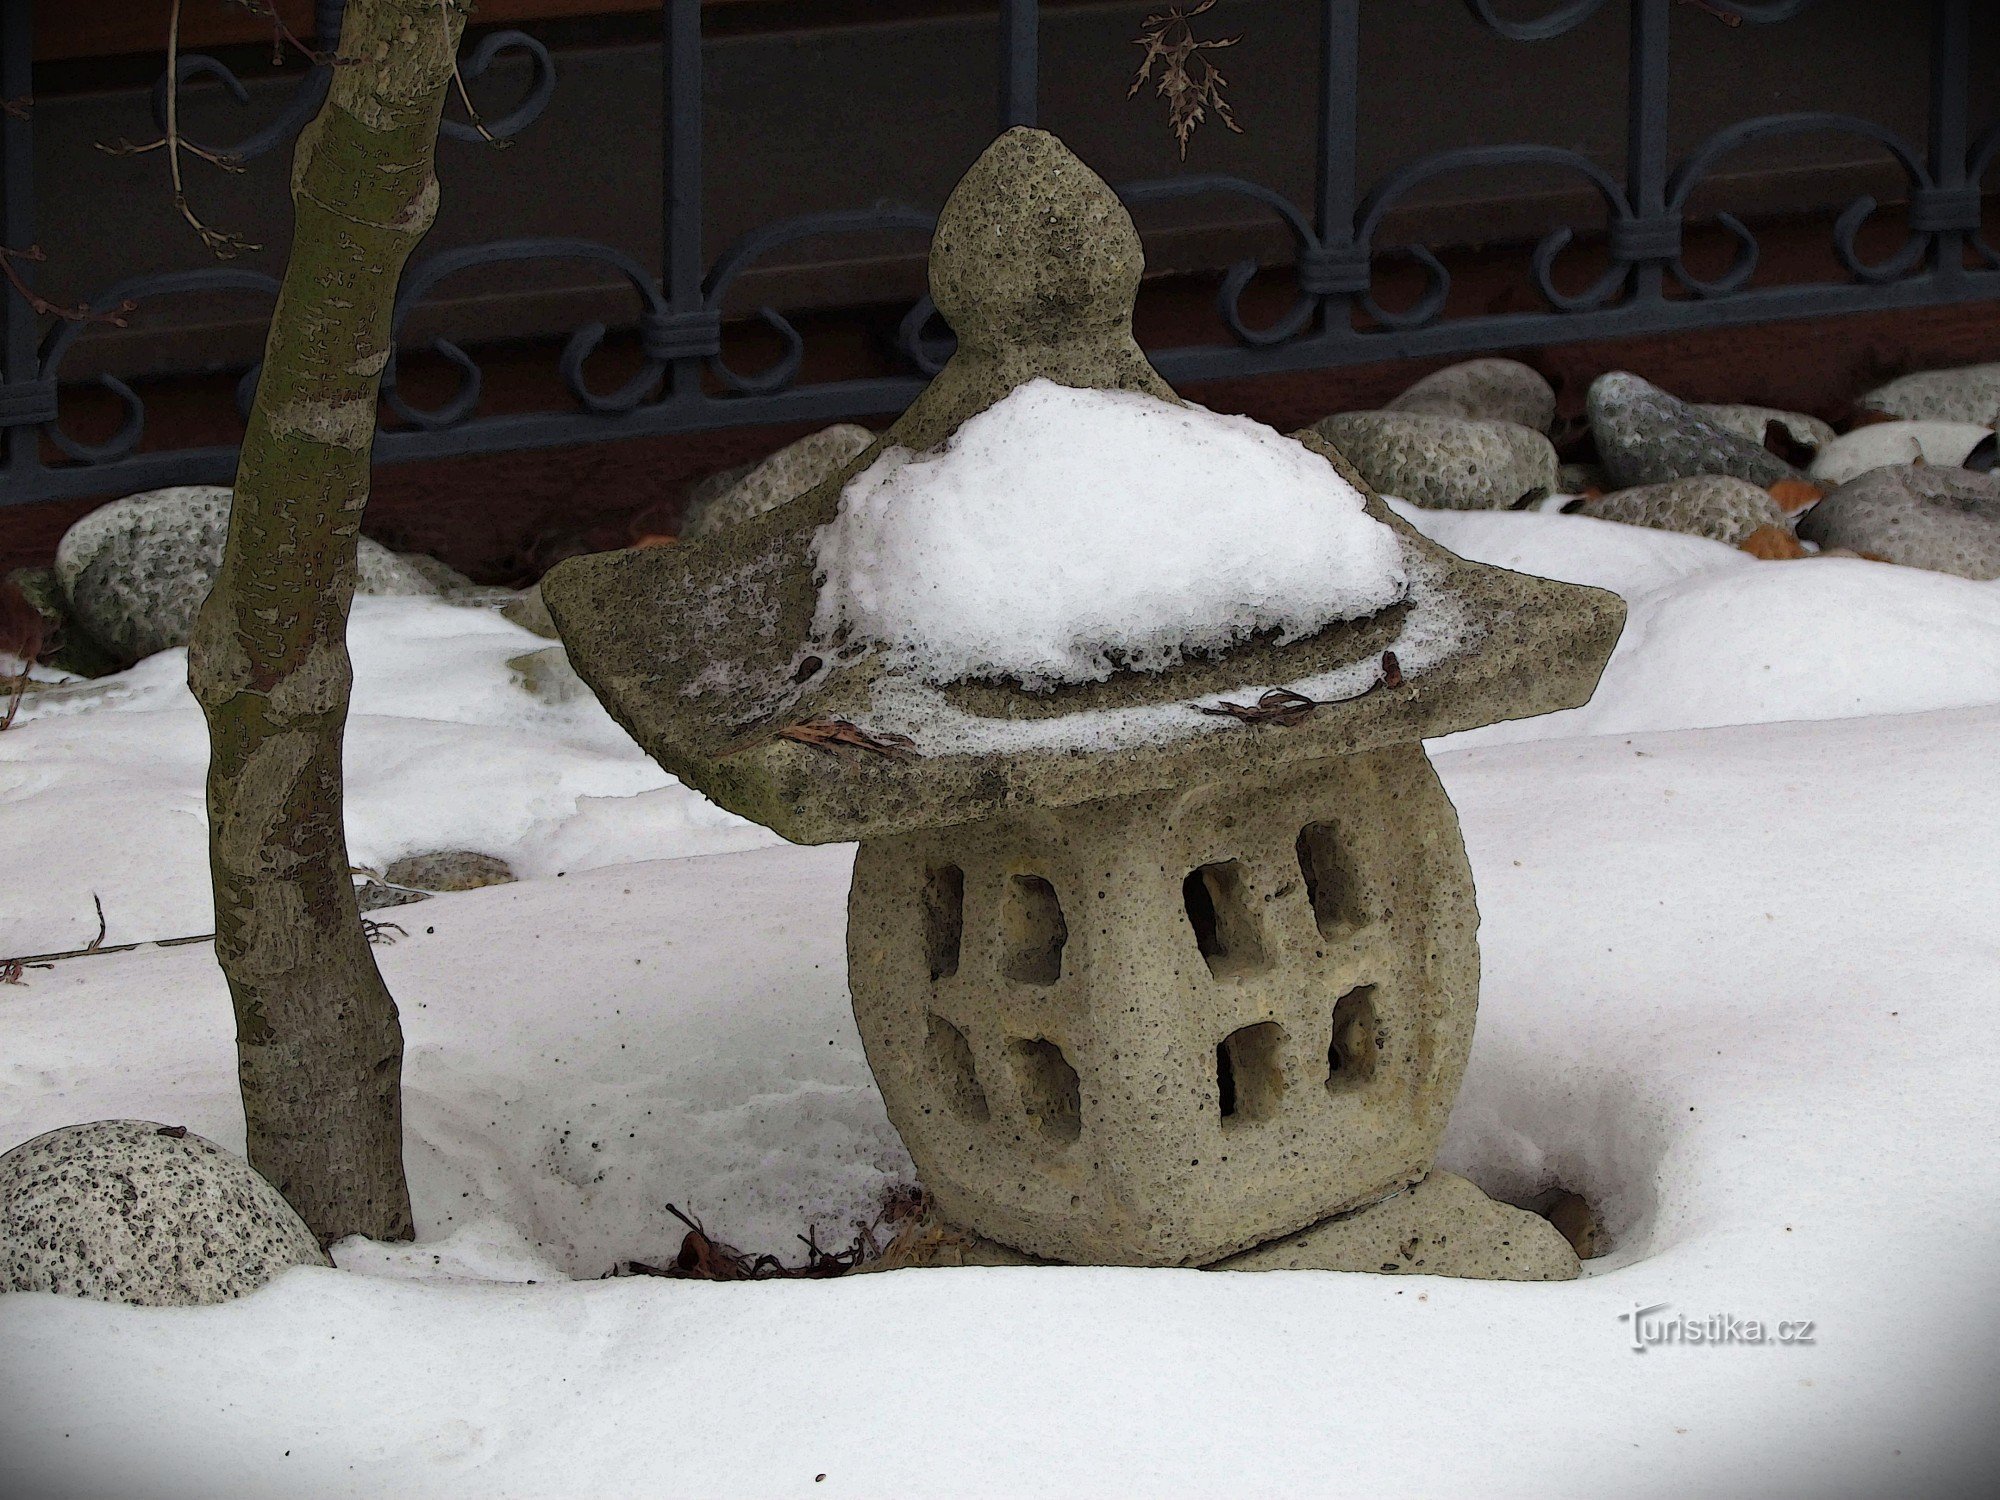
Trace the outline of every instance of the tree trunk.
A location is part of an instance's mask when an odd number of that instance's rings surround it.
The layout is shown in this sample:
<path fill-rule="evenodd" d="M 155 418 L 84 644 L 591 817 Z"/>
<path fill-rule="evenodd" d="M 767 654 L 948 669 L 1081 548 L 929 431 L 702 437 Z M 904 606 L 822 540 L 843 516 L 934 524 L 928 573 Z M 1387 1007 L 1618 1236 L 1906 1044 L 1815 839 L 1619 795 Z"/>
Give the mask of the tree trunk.
<path fill-rule="evenodd" d="M 208 719 L 212 753 L 207 790 L 217 955 L 233 998 L 249 1159 L 291 1202 L 324 1243 L 352 1233 L 406 1239 L 414 1230 L 402 1158 L 400 1023 L 360 922 L 344 835 L 342 749 L 352 673 L 345 642 L 381 374 L 390 354 L 393 299 L 405 260 L 432 223 L 438 198 L 433 149 L 464 15 L 462 0 L 349 0 L 328 101 L 298 140 L 293 169 L 294 238 L 240 459 L 223 567 L 197 624 L 190 652 L 190 684 Z"/>

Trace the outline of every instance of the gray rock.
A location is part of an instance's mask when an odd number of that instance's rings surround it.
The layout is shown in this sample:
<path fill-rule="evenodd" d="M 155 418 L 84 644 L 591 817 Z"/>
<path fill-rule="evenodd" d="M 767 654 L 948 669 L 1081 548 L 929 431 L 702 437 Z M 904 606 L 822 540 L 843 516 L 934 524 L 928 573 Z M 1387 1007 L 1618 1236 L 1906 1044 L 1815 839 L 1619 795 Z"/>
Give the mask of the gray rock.
<path fill-rule="evenodd" d="M 421 553 L 394 554 L 400 561 L 428 582 L 435 593 L 446 602 L 471 606 L 487 606 L 509 602 L 516 597 L 515 591 L 502 587 L 479 584 L 440 559 Z"/>
<path fill-rule="evenodd" d="M 846 465 L 873 442 L 873 433 L 855 424 L 840 423 L 797 440 L 753 465 L 740 466 L 706 478 L 692 490 L 681 529 L 682 540 L 692 539 L 735 525 L 794 499 Z"/>
<path fill-rule="evenodd" d="M 1311 429 L 1338 449 L 1376 490 L 1431 509 L 1507 509 L 1549 493 L 1555 486 L 1558 466 L 1555 448 L 1542 433 L 1512 422 L 1475 420 L 1421 413 L 1385 411 L 1344 413 L 1323 419 Z"/>
<path fill-rule="evenodd" d="M 558 639 L 557 630 L 543 601 L 540 587 L 538 583 L 501 605 L 499 612 L 502 617 L 535 634 L 551 640 Z"/>
<path fill-rule="evenodd" d="M 182 1128 L 139 1120 L 107 1120 L 62 1128 L 32 1139 L 0 1156 L 0 1287 L 151 1306 L 190 1306 L 223 1302 L 247 1294 L 290 1267 L 329 1265 L 314 1235 L 276 1189 L 239 1157 Z"/>
<path fill-rule="evenodd" d="M 1921 463 L 1947 467 L 1960 466 L 1977 445 L 1993 434 L 1991 428 L 1971 423 L 1900 420 L 1867 424 L 1837 438 L 1816 456 L 1808 473 L 1814 482 L 1829 490 L 1873 469 Z"/>
<path fill-rule="evenodd" d="M 508 659 L 507 666 L 523 690 L 551 706 L 560 706 L 588 695 L 588 689 L 571 666 L 566 652 L 559 644 Z"/>
<path fill-rule="evenodd" d="M 1669 482 L 1619 490 L 1583 504 L 1575 513 L 1606 520 L 1703 537 L 1735 545 L 1763 526 L 1790 527 L 1785 513 L 1767 492 L 1748 482 L 1722 475 L 1702 475 Z"/>
<path fill-rule="evenodd" d="M 1967 422 L 1991 426 L 2000 425 L 2000 362 L 1912 373 L 1871 390 L 1860 398 L 1858 406 L 1904 419 Z"/>
<path fill-rule="evenodd" d="M 1781 480 L 1803 478 L 1799 471 L 1755 442 L 1703 416 L 1695 407 L 1628 372 L 1609 372 L 1593 382 L 1588 395 L 1589 417 L 1600 461 L 1620 487 L 1648 485 L 1705 474 L 1726 474 L 1766 487 Z"/>
<path fill-rule="evenodd" d="M 73 524 L 59 542 L 54 567 L 71 611 L 93 638 L 129 662 L 188 642 L 194 620 L 219 571 L 232 493 L 222 486 L 180 486 L 132 495 L 100 507 Z M 423 570 L 364 537 L 359 542 L 357 586 L 363 594 L 433 596 L 439 591 Z"/>
<path fill-rule="evenodd" d="M 495 856 L 468 850 L 447 850 L 408 856 L 390 863 L 382 874 L 391 885 L 435 893 L 461 892 L 514 882 L 516 877 L 506 861 Z"/>
<path fill-rule="evenodd" d="M 1555 392 L 1539 373 L 1517 361 L 1501 358 L 1482 358 L 1458 363 L 1424 377 L 1386 405 L 1386 410 L 1473 419 L 1511 422 L 1546 434 L 1555 417 Z"/>
<path fill-rule="evenodd" d="M 1691 407 L 1704 418 L 1725 429 L 1759 444 L 1764 445 L 1768 425 L 1775 422 L 1799 445 L 1819 449 L 1834 441 L 1836 434 L 1829 424 L 1811 415 L 1755 405 L 1696 403 Z"/>
<path fill-rule="evenodd" d="M 1841 548 L 1880 557 L 1892 562 L 1982 580 L 2000 578 L 2000 475 L 1924 465 L 1874 468 L 1843 485 L 1800 518 L 1798 534 L 1826 548 Z"/>

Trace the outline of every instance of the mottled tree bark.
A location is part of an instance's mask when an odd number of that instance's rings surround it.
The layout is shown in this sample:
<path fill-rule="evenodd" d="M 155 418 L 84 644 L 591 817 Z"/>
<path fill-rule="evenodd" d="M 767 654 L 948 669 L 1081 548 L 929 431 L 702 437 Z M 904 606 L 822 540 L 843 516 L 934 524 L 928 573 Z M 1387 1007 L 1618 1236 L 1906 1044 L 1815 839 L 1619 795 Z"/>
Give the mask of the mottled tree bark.
<path fill-rule="evenodd" d="M 233 997 L 250 1161 L 280 1189 L 324 1242 L 352 1233 L 407 1239 L 413 1227 L 402 1158 L 399 1021 L 359 920 L 344 832 L 342 746 L 352 675 L 345 642 L 381 374 L 390 354 L 393 298 L 405 260 L 431 224 L 438 200 L 433 149 L 465 10 L 462 0 L 349 0 L 328 102 L 299 136 L 293 170 L 294 238 L 243 446 L 222 570 L 198 621 L 190 653 L 190 684 L 208 719 L 212 751 L 207 792 L 218 955 Z"/>

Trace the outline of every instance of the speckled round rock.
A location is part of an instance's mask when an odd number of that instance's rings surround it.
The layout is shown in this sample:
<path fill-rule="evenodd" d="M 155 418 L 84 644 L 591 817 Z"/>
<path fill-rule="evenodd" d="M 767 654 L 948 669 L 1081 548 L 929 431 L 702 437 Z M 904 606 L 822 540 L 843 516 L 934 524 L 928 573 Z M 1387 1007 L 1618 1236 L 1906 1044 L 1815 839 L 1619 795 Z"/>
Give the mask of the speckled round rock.
<path fill-rule="evenodd" d="M 1478 420 L 1399 411 L 1345 413 L 1324 418 L 1311 429 L 1332 444 L 1376 490 L 1431 509 L 1507 509 L 1549 493 L 1555 488 L 1558 464 L 1555 449 L 1544 434 L 1512 422 Z"/>
<path fill-rule="evenodd" d="M 1555 393 L 1547 380 L 1526 364 L 1503 358 L 1481 358 L 1455 364 L 1424 377 L 1386 405 L 1386 410 L 1481 420 L 1506 421 L 1546 434 L 1555 419 Z"/>
<path fill-rule="evenodd" d="M 1699 475 L 1726 474 L 1765 488 L 1781 480 L 1802 478 L 1800 472 L 1756 442 L 1704 416 L 1698 409 L 1629 372 L 1608 372 L 1594 380 L 1588 394 L 1589 417 L 1600 461 L 1620 487 L 1651 485 Z"/>
<path fill-rule="evenodd" d="M 1765 526 L 1788 527 L 1787 516 L 1767 492 L 1748 482 L 1727 476 L 1704 475 L 1665 483 L 1622 489 L 1585 503 L 1576 513 L 1600 519 L 1677 532 L 1735 545 Z"/>
<path fill-rule="evenodd" d="M 1815 449 L 1822 448 L 1836 439 L 1834 429 L 1827 423 L 1811 415 L 1757 405 L 1693 403 L 1693 410 L 1714 424 L 1760 445 L 1764 444 L 1768 427 L 1775 422 L 1796 444 Z"/>
<path fill-rule="evenodd" d="M 393 884 L 436 893 L 460 892 L 514 882 L 517 878 L 507 861 L 496 856 L 472 850 L 447 850 L 408 856 L 392 862 L 384 871 L 384 878 Z"/>
<path fill-rule="evenodd" d="M 680 534 L 687 541 L 747 521 L 806 493 L 861 453 L 873 440 L 873 433 L 855 424 L 841 423 L 810 434 L 774 452 L 760 462 L 723 471 L 699 483 L 691 493 Z"/>
<path fill-rule="evenodd" d="M 187 643 L 197 614 L 219 571 L 232 493 L 223 486 L 180 486 L 132 495 L 98 508 L 74 523 L 59 542 L 54 566 L 74 619 L 97 641 L 128 662 Z M 359 543 L 357 586 L 361 593 L 392 595 L 435 595 L 439 588 L 422 569 L 364 537 Z"/>
<path fill-rule="evenodd" d="M 190 1306 L 223 1302 L 249 1293 L 289 1267 L 330 1265 L 311 1231 L 277 1191 L 241 1158 L 182 1128 L 139 1120 L 108 1120 L 66 1127 L 37 1137 L 0 1156 L 0 1288 L 154 1306 Z"/>
<path fill-rule="evenodd" d="M 1857 406 L 1904 419 L 1978 423 L 1992 427 L 2000 422 L 2000 363 L 1983 364 L 1914 373 L 1889 382 L 1862 395 Z"/>
<path fill-rule="evenodd" d="M 1841 486 L 1800 519 L 1798 534 L 1827 548 L 1843 548 L 1884 558 L 1891 562 L 1984 580 L 2000 577 L 2000 475 L 1950 468 L 1921 465 L 1873 469 Z"/>

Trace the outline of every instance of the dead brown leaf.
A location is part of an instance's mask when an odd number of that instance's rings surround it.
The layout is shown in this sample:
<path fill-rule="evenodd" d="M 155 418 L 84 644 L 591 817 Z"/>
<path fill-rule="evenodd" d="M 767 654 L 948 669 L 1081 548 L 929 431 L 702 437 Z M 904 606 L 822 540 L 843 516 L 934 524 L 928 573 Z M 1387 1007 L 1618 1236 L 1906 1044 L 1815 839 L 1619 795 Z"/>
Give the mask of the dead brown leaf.
<path fill-rule="evenodd" d="M 1381 685 L 1391 690 L 1403 686 L 1404 678 L 1397 655 L 1392 651 L 1384 651 L 1382 658 L 1382 672 Z"/>
<path fill-rule="evenodd" d="M 1230 132 L 1244 134 L 1222 94 L 1227 81 L 1206 55 L 1235 45 L 1242 38 L 1196 39 L 1191 22 L 1214 7 L 1218 0 L 1203 0 L 1191 7 L 1170 6 L 1166 11 L 1146 17 L 1140 37 L 1134 42 L 1146 51 L 1127 96 L 1132 98 L 1152 77 L 1156 62 L 1161 68 L 1155 92 L 1169 102 L 1169 126 L 1178 141 L 1180 158 L 1186 160 L 1188 140 L 1210 111 Z"/>
<path fill-rule="evenodd" d="M 1788 528 L 1772 525 L 1757 528 L 1737 544 L 1738 549 L 1762 560 L 1791 560 L 1807 556 L 1806 549 Z"/>
<path fill-rule="evenodd" d="M 778 730 L 775 737 L 836 754 L 872 753 L 894 758 L 915 758 L 918 754 L 913 740 L 900 734 L 872 732 L 845 720 L 826 716 L 819 716 Z"/>
<path fill-rule="evenodd" d="M 1789 514 L 1802 510 L 1824 498 L 1825 492 L 1821 487 L 1809 481 L 1796 479 L 1782 479 L 1767 487 L 1767 491 L 1782 510 Z"/>
<path fill-rule="evenodd" d="M 1289 728 L 1303 722 L 1321 705 L 1317 701 L 1289 689 L 1275 688 L 1264 693 L 1254 705 L 1244 705 L 1224 700 L 1212 706 L 1196 705 L 1197 710 L 1205 715 L 1234 718 L 1244 723 L 1277 725 Z"/>

